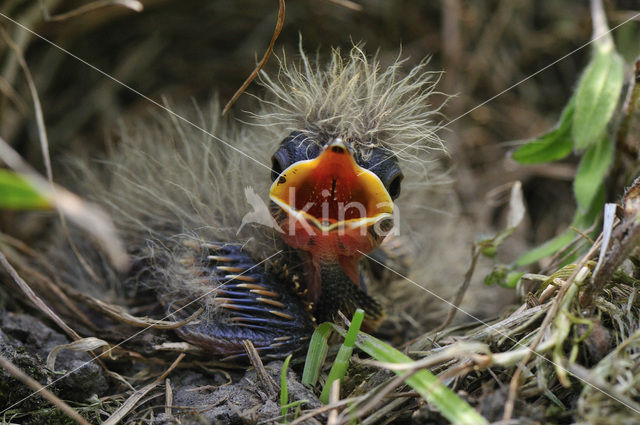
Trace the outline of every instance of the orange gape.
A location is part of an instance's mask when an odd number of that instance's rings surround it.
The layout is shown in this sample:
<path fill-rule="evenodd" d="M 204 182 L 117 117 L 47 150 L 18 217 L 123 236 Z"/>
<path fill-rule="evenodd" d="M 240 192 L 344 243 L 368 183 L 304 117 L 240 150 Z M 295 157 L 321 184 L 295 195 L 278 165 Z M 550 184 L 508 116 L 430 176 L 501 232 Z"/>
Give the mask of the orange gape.
<path fill-rule="evenodd" d="M 354 285 L 360 286 L 358 263 L 363 253 L 368 253 L 379 246 L 388 230 L 392 227 L 393 202 L 382 182 L 374 173 L 359 166 L 347 148 L 340 139 L 335 139 L 314 159 L 297 162 L 284 170 L 271 186 L 270 199 L 286 213 L 279 215 L 278 224 L 283 232 L 282 237 L 289 246 L 307 252 L 310 256 L 308 275 L 309 301 L 317 302 L 323 290 L 322 273 L 324 267 L 338 265 Z"/>

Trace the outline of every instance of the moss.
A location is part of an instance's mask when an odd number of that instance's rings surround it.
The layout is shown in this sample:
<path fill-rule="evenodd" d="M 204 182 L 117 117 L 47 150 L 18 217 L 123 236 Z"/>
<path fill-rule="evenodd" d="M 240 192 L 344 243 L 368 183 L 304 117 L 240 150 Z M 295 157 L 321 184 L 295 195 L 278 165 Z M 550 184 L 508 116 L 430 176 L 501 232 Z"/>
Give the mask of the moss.
<path fill-rule="evenodd" d="M 74 425 L 75 421 L 68 416 L 63 413 L 58 409 L 53 408 L 49 409 L 45 409 L 39 410 L 33 413 L 28 419 L 23 422 L 26 425 Z"/>
<path fill-rule="evenodd" d="M 15 411 L 25 412 L 42 408 L 48 406 L 48 402 L 38 395 L 32 396 L 33 391 L 25 385 L 4 371 L 0 371 L 0 405 L 8 406 L 20 402 Z M 52 374 L 47 369 L 43 367 L 43 363 L 37 355 L 30 354 L 22 347 L 18 347 L 9 359 L 14 365 L 37 381 L 44 385 L 49 384 L 52 380 Z M 55 386 L 47 387 L 50 391 L 57 392 Z"/>

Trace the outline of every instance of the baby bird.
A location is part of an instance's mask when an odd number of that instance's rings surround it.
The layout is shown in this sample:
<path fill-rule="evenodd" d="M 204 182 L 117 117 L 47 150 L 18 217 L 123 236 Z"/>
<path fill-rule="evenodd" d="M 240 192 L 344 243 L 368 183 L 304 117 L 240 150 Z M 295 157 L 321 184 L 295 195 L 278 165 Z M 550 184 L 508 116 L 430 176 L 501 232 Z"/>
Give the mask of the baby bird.
<path fill-rule="evenodd" d="M 358 45 L 345 56 L 335 49 L 326 68 L 301 51 L 297 63 L 282 59 L 277 77 L 260 76 L 266 93 L 250 123 L 239 125 L 220 119 L 216 103 L 206 119 L 201 111 L 199 125 L 163 116 L 149 122 L 122 126 L 116 146 L 101 164 L 80 161 L 77 179 L 86 183 L 84 191 L 111 214 L 135 262 L 125 277 L 113 272 L 98 255 L 86 255 L 81 266 L 74 256 L 62 255 L 64 278 L 89 291 L 114 290 L 121 298 L 148 289 L 156 293 L 167 314 L 178 321 L 201 311 L 198 317 L 175 331 L 182 339 L 224 357 L 243 354 L 243 340 L 250 340 L 263 357 L 281 357 L 303 348 L 316 323 L 335 319 L 340 311 L 349 317 L 357 308 L 365 309 L 367 329 L 376 329 L 384 315 L 381 305 L 366 292 L 370 279 L 365 256 L 376 253 L 383 241 L 399 229 L 400 207 L 394 203 L 400 194 L 403 178 L 424 179 L 424 151 L 440 147 L 434 120 L 438 116 L 429 103 L 437 74 L 426 71 L 426 63 L 420 63 L 403 76 L 399 59 L 383 70 L 377 57 L 370 60 Z M 262 211 L 269 211 L 271 216 L 253 220 Z M 269 208 L 255 205 L 259 196 Z"/>

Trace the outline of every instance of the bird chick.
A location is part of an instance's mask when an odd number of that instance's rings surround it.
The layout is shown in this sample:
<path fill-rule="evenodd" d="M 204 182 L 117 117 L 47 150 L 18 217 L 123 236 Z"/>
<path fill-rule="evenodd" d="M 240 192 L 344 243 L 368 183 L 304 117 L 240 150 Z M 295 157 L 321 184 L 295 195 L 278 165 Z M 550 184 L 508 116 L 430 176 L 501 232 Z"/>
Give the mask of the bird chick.
<path fill-rule="evenodd" d="M 400 194 L 403 177 L 424 179 L 424 152 L 442 147 L 435 133 L 437 113 L 429 105 L 435 77 L 422 62 L 403 76 L 399 59 L 383 70 L 377 57 L 370 59 L 357 45 L 346 56 L 334 49 L 327 67 L 313 60 L 300 49 L 300 59 L 295 63 L 282 58 L 277 79 L 262 72 L 261 81 L 266 93 L 251 123 L 242 126 L 220 119 L 217 103 L 198 129 L 180 120 L 160 117 L 152 122 L 121 126 L 118 144 L 100 165 L 80 160 L 77 178 L 85 183 L 84 192 L 110 212 L 135 261 L 132 271 L 124 276 L 114 274 L 100 257 L 83 259 L 90 271 L 70 255 L 61 255 L 60 261 L 67 264 L 59 270 L 67 280 L 88 291 L 86 281 L 103 293 L 110 288 L 121 296 L 145 288 L 154 290 L 167 312 L 182 320 L 202 307 L 201 317 L 176 331 L 184 339 L 217 354 L 235 355 L 243 352 L 242 340 L 250 339 L 263 356 L 279 357 L 302 348 L 318 321 L 333 320 L 339 311 L 349 315 L 357 308 L 365 309 L 369 329 L 375 328 L 383 318 L 382 308 L 367 292 L 363 255 L 373 252 L 398 225 L 398 212 L 394 201 Z M 252 225 L 242 220 L 250 209 L 243 196 L 248 186 L 270 204 L 274 226 Z"/>

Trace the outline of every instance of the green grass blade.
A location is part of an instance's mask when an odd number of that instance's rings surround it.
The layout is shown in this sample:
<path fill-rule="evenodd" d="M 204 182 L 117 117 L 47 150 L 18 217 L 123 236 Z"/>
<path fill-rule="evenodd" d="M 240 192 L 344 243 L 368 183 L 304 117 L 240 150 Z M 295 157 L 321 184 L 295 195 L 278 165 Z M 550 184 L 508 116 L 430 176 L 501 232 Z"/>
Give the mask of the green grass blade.
<path fill-rule="evenodd" d="M 21 175 L 5 169 L 0 169 L 0 208 L 7 209 L 42 209 L 51 207 L 50 202 L 44 197 L 24 178 Z"/>
<path fill-rule="evenodd" d="M 353 347 L 354 345 L 365 315 L 364 311 L 358 307 L 354 313 L 351 323 L 344 341 L 343 346 Z"/>
<path fill-rule="evenodd" d="M 327 404 L 329 400 L 329 395 L 332 384 L 335 380 L 342 380 L 346 373 L 357 336 L 364 318 L 364 311 L 361 309 L 357 309 L 354 314 L 352 321 L 344 341 L 337 354 L 322 392 L 319 399 L 324 403 Z"/>
<path fill-rule="evenodd" d="M 329 323 L 322 323 L 317 327 L 312 336 L 305 362 L 302 378 L 302 383 L 308 386 L 312 387 L 316 384 L 328 350 L 328 338 L 332 330 L 332 325 Z"/>
<path fill-rule="evenodd" d="M 406 383 L 415 390 L 431 404 L 439 409 L 440 413 L 453 424 L 460 425 L 479 425 L 488 424 L 487 420 L 478 413 L 467 403 L 459 397 L 450 389 L 441 383 L 438 378 L 429 371 L 425 369 L 419 371 L 414 375 L 406 379 Z M 409 363 L 414 360 L 387 344 L 367 334 L 360 332 L 356 340 L 357 347 L 378 361 L 397 363 Z M 344 330 L 336 326 L 333 328 L 342 335 L 347 334 Z M 406 371 L 394 371 L 398 376 L 407 373 Z"/>
<path fill-rule="evenodd" d="M 281 410 L 281 414 L 284 418 L 284 422 L 286 423 L 286 416 L 289 408 L 288 397 L 287 372 L 288 368 L 292 355 L 287 356 L 283 363 L 281 374 L 280 398 Z"/>

